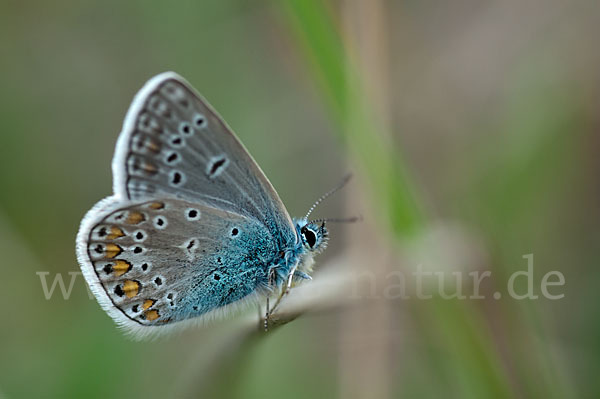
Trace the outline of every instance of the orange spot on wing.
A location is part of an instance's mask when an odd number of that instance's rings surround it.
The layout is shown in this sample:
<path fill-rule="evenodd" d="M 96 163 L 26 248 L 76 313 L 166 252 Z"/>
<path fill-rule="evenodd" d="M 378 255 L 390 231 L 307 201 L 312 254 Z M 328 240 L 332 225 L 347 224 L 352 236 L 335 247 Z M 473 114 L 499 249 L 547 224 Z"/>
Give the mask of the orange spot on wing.
<path fill-rule="evenodd" d="M 109 244 L 106 245 L 105 252 L 105 256 L 108 258 L 113 258 L 120 254 L 122 251 L 121 247 L 117 246 L 119 245 L 109 243 Z"/>
<path fill-rule="evenodd" d="M 112 226 L 110 232 L 107 236 L 106 238 L 109 240 L 113 240 L 117 238 L 123 237 L 125 234 L 120 228 L 116 226 Z"/>
<path fill-rule="evenodd" d="M 116 276 L 119 277 L 129 271 L 132 267 L 132 265 L 128 262 L 124 260 L 116 260 L 114 265 L 112 266 L 112 270 L 114 271 Z"/>
<path fill-rule="evenodd" d="M 123 285 L 123 290 L 128 298 L 132 298 L 138 294 L 139 293 L 140 283 L 136 281 L 132 280 L 126 280 Z"/>
<path fill-rule="evenodd" d="M 148 205 L 149 208 L 152 209 L 156 210 L 163 209 L 164 207 L 164 203 L 158 202 L 153 202 Z"/>
<path fill-rule="evenodd" d="M 126 223 L 131 224 L 138 224 L 144 221 L 145 217 L 143 213 L 133 211 L 128 214 L 126 221 Z"/>
<path fill-rule="evenodd" d="M 145 310 L 150 308 L 155 302 L 155 301 L 151 299 L 146 299 L 142 305 L 142 309 L 144 309 Z"/>
<path fill-rule="evenodd" d="M 149 310 L 144 313 L 145 317 L 146 320 L 151 321 L 156 320 L 159 316 L 159 314 L 157 310 Z"/>
<path fill-rule="evenodd" d="M 149 163 L 145 163 L 143 166 L 144 171 L 145 171 L 150 174 L 156 174 L 158 170 L 155 166 Z"/>
<path fill-rule="evenodd" d="M 155 142 L 151 140 L 147 140 L 146 143 L 146 147 L 153 152 L 157 153 L 160 152 L 160 145 Z"/>

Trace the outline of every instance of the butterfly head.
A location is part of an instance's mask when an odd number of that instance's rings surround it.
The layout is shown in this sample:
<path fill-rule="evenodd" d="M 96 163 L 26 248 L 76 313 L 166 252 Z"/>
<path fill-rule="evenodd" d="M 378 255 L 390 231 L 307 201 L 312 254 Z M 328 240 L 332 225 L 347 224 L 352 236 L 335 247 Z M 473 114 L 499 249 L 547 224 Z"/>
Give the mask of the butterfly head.
<path fill-rule="evenodd" d="M 324 221 L 314 221 L 298 220 L 296 223 L 296 228 L 301 238 L 303 247 L 308 251 L 317 253 L 326 248 L 328 239 L 328 230 L 326 229 Z"/>

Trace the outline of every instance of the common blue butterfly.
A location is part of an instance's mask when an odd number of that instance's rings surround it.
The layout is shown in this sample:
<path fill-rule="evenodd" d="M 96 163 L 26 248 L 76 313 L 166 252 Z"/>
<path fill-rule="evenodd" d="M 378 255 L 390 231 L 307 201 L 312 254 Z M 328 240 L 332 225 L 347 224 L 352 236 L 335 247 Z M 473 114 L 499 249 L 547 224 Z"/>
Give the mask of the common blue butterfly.
<path fill-rule="evenodd" d="M 241 304 L 256 301 L 287 287 L 295 277 L 310 278 L 314 255 L 325 248 L 328 234 L 324 221 L 309 221 L 307 217 L 292 220 L 270 182 L 225 122 L 185 80 L 173 72 L 165 72 L 149 80 L 135 97 L 126 116 L 117 144 L 112 164 L 114 194 L 96 204 L 82 220 L 76 243 L 77 256 L 84 276 L 101 306 L 122 328 L 139 337 L 163 331 L 187 321 L 200 320 L 221 315 Z"/>

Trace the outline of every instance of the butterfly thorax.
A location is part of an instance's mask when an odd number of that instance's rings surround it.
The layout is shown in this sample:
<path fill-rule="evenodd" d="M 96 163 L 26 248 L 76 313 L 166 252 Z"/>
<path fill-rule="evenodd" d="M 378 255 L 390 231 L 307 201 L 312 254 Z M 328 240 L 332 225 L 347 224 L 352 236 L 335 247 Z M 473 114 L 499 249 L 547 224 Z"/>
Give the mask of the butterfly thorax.
<path fill-rule="evenodd" d="M 280 254 L 280 258 L 269 267 L 269 272 L 273 271 L 274 282 L 270 285 L 280 287 L 286 283 L 290 274 L 293 273 L 295 277 L 307 279 L 312 272 L 312 268 L 314 263 L 314 256 L 326 248 L 328 239 L 328 232 L 323 222 L 321 225 L 309 222 L 305 219 L 293 219 L 297 237 L 295 243 L 281 249 Z"/>

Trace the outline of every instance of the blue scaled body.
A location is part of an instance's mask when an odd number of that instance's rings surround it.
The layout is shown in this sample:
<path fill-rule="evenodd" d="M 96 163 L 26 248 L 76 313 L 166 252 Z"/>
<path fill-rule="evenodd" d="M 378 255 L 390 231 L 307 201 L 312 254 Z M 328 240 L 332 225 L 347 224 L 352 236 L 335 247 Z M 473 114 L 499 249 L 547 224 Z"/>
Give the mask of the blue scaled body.
<path fill-rule="evenodd" d="M 205 259 L 191 266 L 196 269 L 188 292 L 172 316 L 181 320 L 201 315 L 249 297 L 262 297 L 283 288 L 292 274 L 296 278 L 308 279 L 312 268 L 312 258 L 315 253 L 323 249 L 327 238 L 327 231 L 324 226 L 309 223 L 304 220 L 295 219 L 295 234 L 284 235 L 280 232 L 272 232 L 279 235 L 279 239 L 275 239 L 265 226 L 259 223 L 236 224 L 239 231 L 235 240 L 229 240 L 213 252 L 210 259 Z M 206 261 L 214 266 L 207 268 Z"/>

